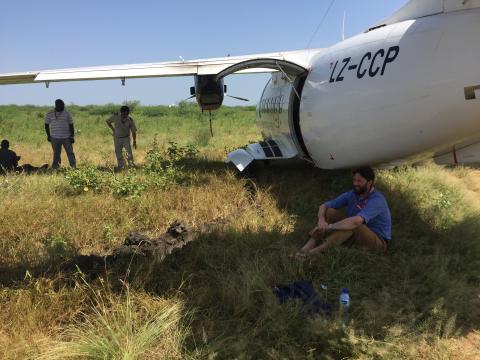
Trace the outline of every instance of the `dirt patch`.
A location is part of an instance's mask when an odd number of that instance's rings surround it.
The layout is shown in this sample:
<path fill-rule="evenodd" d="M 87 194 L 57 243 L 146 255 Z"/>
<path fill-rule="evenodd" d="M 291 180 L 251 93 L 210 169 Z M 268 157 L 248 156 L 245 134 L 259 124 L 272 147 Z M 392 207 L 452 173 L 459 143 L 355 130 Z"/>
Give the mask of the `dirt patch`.
<path fill-rule="evenodd" d="M 216 219 L 195 229 L 191 229 L 183 223 L 176 221 L 169 226 L 166 232 L 158 237 L 150 237 L 135 231 L 129 232 L 126 237 L 122 246 L 112 250 L 109 254 L 105 255 L 92 254 L 90 255 L 80 255 L 73 258 L 62 264 L 59 270 L 66 272 L 74 272 L 79 270 L 84 273 L 90 276 L 95 276 L 109 269 L 121 267 L 125 268 L 134 261 L 145 259 L 153 259 L 160 262 L 174 251 L 182 248 L 191 242 L 195 240 L 201 235 L 215 231 L 226 225 L 239 214 L 235 214 L 226 219 Z"/>

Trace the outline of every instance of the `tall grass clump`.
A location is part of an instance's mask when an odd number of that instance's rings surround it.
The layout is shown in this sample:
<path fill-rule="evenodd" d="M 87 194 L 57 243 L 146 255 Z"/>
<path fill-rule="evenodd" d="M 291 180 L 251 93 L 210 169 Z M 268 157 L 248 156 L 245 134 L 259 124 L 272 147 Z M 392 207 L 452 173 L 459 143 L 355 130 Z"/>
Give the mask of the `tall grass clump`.
<path fill-rule="evenodd" d="M 207 127 L 202 127 L 197 129 L 194 133 L 193 140 L 196 145 L 202 147 L 204 147 L 208 145 L 212 137 L 210 131 Z"/>
<path fill-rule="evenodd" d="M 132 292 L 126 284 L 124 294 L 118 295 L 104 288 L 99 290 L 83 285 L 92 295 L 91 303 L 62 334 L 62 340 L 50 344 L 48 349 L 42 354 L 41 359 L 120 359 L 125 360 L 146 359 L 183 359 L 183 342 L 188 329 L 185 325 L 185 318 L 182 307 L 178 301 L 153 298 L 145 294 Z"/>

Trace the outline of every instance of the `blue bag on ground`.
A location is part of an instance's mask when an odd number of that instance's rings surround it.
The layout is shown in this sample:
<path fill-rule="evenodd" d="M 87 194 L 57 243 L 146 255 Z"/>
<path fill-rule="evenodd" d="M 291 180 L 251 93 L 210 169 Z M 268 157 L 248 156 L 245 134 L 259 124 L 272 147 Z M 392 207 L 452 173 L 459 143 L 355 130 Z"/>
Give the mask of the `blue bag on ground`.
<path fill-rule="evenodd" d="M 302 311 L 311 317 L 318 315 L 330 316 L 331 312 L 331 307 L 326 300 L 320 297 L 314 288 L 312 282 L 308 281 L 297 281 L 289 285 L 280 285 L 275 287 L 274 291 L 281 304 L 282 304 L 291 299 L 299 299 L 303 301 Z"/>

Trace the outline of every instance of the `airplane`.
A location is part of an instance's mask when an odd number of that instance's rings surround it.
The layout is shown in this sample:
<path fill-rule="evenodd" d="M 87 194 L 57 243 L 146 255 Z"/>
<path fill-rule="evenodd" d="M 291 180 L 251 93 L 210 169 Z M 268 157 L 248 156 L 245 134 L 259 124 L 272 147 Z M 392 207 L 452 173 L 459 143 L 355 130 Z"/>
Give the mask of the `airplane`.
<path fill-rule="evenodd" d="M 0 84 L 44 83 L 48 87 L 51 83 L 65 81 L 119 79 L 124 86 L 126 79 L 135 78 L 177 76 L 193 76 L 195 84 L 191 91 L 201 109 L 208 111 L 216 110 L 222 105 L 226 90 L 223 78 L 232 74 L 267 72 L 272 74 L 262 93 L 256 112 L 257 123 L 265 140 L 227 154 L 227 161 L 243 171 L 257 161 L 279 161 L 298 158 L 309 162 L 322 169 L 342 169 L 365 165 L 380 167 L 393 167 L 433 158 L 438 165 L 480 163 L 480 0 L 411 0 L 389 17 L 357 35 L 326 48 L 199 60 L 82 68 L 0 74 Z"/>

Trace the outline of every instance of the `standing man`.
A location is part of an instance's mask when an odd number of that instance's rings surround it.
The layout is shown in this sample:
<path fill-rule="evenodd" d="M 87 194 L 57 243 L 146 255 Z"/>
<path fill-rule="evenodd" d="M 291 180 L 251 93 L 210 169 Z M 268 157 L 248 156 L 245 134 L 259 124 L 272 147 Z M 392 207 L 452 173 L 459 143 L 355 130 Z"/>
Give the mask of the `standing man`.
<path fill-rule="evenodd" d="M 363 167 L 353 171 L 353 189 L 344 193 L 335 199 L 327 202 L 320 206 L 317 225 L 310 233 L 310 239 L 296 256 L 300 259 L 311 256 L 319 255 L 335 244 L 345 244 L 358 246 L 381 252 L 385 252 L 391 239 L 391 214 L 386 199 L 374 186 L 375 176 L 374 171 L 369 167 Z M 338 210 L 346 208 L 346 216 Z"/>
<path fill-rule="evenodd" d="M 47 136 L 47 140 L 51 143 L 53 151 L 53 159 L 52 168 L 56 170 L 59 166 L 61 161 L 61 150 L 63 145 L 68 158 L 70 167 L 76 168 L 76 160 L 73 149 L 74 137 L 74 126 L 71 114 L 65 110 L 65 105 L 62 99 L 57 99 L 55 102 L 55 108 L 46 114 L 45 121 L 45 129 Z"/>
<path fill-rule="evenodd" d="M 125 163 L 122 152 L 124 148 L 127 152 L 128 166 L 134 166 L 133 155 L 131 145 L 130 134 L 132 134 L 133 142 L 133 146 L 136 150 L 136 136 L 137 130 L 133 119 L 129 116 L 130 110 L 128 106 L 122 106 L 120 110 L 120 115 L 116 114 L 114 115 L 106 121 L 107 126 L 112 130 L 114 141 L 115 152 L 118 164 L 118 168 L 121 169 L 125 166 Z"/>

